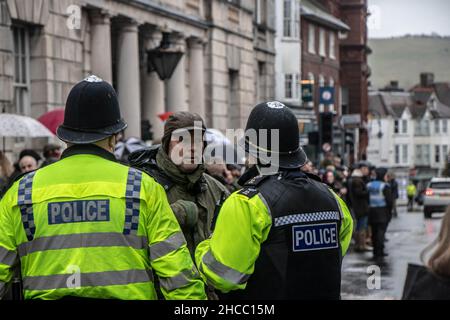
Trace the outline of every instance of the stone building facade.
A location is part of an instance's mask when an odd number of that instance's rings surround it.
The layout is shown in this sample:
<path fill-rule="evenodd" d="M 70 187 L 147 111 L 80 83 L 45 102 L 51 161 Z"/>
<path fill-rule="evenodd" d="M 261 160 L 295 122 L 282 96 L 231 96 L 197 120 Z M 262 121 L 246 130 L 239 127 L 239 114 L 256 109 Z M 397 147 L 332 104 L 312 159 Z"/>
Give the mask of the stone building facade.
<path fill-rule="evenodd" d="M 257 101 L 274 99 L 274 0 L 263 1 L 251 0 L 122 0 L 109 1 L 100 0 L 0 0 L 0 109 L 5 112 L 23 114 L 36 118 L 48 111 L 63 107 L 68 93 L 73 85 L 91 73 L 112 83 L 118 93 L 123 115 L 129 126 L 125 136 L 141 136 L 141 121 L 149 120 L 156 141 L 161 136 L 163 124 L 158 115 L 168 111 L 188 111 L 197 112 L 205 118 L 208 126 L 223 130 L 227 128 L 242 128 L 251 109 Z M 163 32 L 170 32 L 171 45 L 184 52 L 171 78 L 162 82 L 155 72 L 148 72 L 147 51 L 159 46 Z M 13 150 L 26 145 L 11 139 L 8 146 Z"/>

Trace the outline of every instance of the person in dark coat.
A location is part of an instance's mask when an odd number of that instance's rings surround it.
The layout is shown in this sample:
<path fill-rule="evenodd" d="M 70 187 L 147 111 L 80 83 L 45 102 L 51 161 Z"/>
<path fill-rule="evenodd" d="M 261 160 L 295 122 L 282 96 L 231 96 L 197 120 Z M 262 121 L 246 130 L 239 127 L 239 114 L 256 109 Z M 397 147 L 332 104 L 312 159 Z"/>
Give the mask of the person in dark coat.
<path fill-rule="evenodd" d="M 372 231 L 372 240 L 374 259 L 381 259 L 387 255 L 384 249 L 385 235 L 391 211 L 392 211 L 392 192 L 387 179 L 387 169 L 383 168 L 377 168 L 375 171 L 376 175 L 375 180 L 368 183 L 367 188 L 369 192 L 369 221 Z"/>
<path fill-rule="evenodd" d="M 399 197 L 398 183 L 397 182 L 395 178 L 395 174 L 391 172 L 388 174 L 389 183 L 391 188 L 393 201 L 392 210 L 392 215 L 393 217 L 397 217 L 398 215 L 396 204 L 397 200 Z"/>
<path fill-rule="evenodd" d="M 369 173 L 368 166 L 360 162 L 352 172 L 349 184 L 349 197 L 353 214 L 356 221 L 355 240 L 355 251 L 359 252 L 370 251 L 366 244 L 366 237 L 368 226 L 369 202 L 369 194 L 365 180 Z"/>

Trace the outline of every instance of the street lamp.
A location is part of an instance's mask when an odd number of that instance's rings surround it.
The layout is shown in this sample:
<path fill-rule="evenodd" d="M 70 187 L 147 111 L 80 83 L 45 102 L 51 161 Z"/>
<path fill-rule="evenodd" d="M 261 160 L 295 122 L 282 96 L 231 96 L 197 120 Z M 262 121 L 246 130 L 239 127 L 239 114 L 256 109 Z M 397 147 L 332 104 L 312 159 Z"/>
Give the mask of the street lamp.
<path fill-rule="evenodd" d="M 170 79 L 179 61 L 184 53 L 176 48 L 171 47 L 170 37 L 170 33 L 166 32 L 162 32 L 162 39 L 160 44 L 157 48 L 147 51 L 148 59 L 148 72 L 156 71 L 160 79 L 163 80 Z"/>

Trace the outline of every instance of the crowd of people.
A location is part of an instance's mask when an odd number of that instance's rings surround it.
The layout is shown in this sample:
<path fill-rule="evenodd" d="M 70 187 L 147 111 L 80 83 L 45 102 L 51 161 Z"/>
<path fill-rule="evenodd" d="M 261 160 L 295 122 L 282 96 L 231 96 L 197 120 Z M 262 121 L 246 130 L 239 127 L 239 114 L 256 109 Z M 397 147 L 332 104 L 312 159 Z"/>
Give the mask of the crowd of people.
<path fill-rule="evenodd" d="M 45 145 L 42 151 L 42 156 L 36 151 L 32 149 L 24 149 L 20 151 L 16 161 L 12 162 L 4 152 L 0 151 L 0 197 L 13 182 L 19 177 L 24 174 L 46 166 L 55 162 L 60 159 L 62 149 L 61 145 L 51 143 Z"/>
<path fill-rule="evenodd" d="M 27 299 L 93 298 L 144 299 L 340 299 L 342 257 L 346 255 L 353 234 L 355 252 L 373 251 L 373 258 L 378 261 L 387 256 L 384 246 L 388 224 L 397 214 L 395 201 L 398 197 L 398 185 L 393 174 L 385 168 L 375 168 L 366 161 L 357 162 L 350 168 L 344 166 L 341 156 L 328 152 L 317 170 L 299 144 L 298 122 L 293 112 L 280 102 L 273 101 L 257 104 L 249 116 L 246 129 L 267 132 L 267 128 L 277 128 L 280 133 L 280 145 L 243 139 L 241 143 L 248 157 L 244 172 L 240 166 L 217 161 L 197 161 L 197 153 L 203 155 L 206 142 L 195 137 L 205 135 L 207 125 L 199 115 L 187 112 L 176 112 L 166 120 L 161 144 L 143 148 L 130 154 L 125 165 L 116 158 L 114 151 L 127 125 L 121 116 L 116 93 L 112 86 L 95 76 L 90 76 L 73 87 L 67 99 L 64 123 L 57 129 L 57 136 L 69 146 L 62 152 L 60 145 L 47 145 L 41 155 L 32 150 L 22 150 L 13 165 L 2 152 L 0 157 L 3 191 L 0 197 L 0 298 L 5 294 L 7 283 L 15 276 L 19 249 L 27 258 L 27 264 L 22 266 L 23 295 Z M 430 269 L 445 276 L 448 264 L 448 213 L 437 241 L 438 247 L 426 264 Z M 69 254 L 84 272 L 80 275 L 89 284 L 78 291 L 70 290 L 53 280 L 65 273 L 66 258 Z M 263 174 L 268 167 L 266 151 L 279 155 L 278 170 Z M 38 247 L 32 247 L 39 238 L 47 239 Z M 33 281 L 36 275 L 42 275 L 42 282 Z M 48 260 L 56 267 L 49 270 Z M 93 99 L 94 93 L 103 99 Z M 184 132 L 183 140 L 177 135 Z"/>
<path fill-rule="evenodd" d="M 33 149 L 24 149 L 20 151 L 17 157 L 17 161 L 13 163 L 5 153 L 0 150 L 0 197 L 12 183 L 25 173 L 44 167 L 57 161 L 60 159 L 63 148 L 61 145 L 50 143 L 44 146 L 41 154 L 37 151 Z M 233 192 L 239 189 L 238 180 L 242 174 L 243 166 L 238 164 L 230 163 L 226 163 L 223 159 L 215 158 L 204 164 L 204 171 L 220 182 L 229 192 Z M 128 159 L 117 158 L 117 160 L 122 163 L 129 164 Z"/>
<path fill-rule="evenodd" d="M 385 234 L 389 223 L 393 217 L 397 217 L 397 208 L 396 201 L 399 197 L 398 184 L 395 178 L 395 174 L 389 171 L 385 168 L 376 168 L 366 161 L 359 161 L 349 168 L 344 165 L 342 158 L 339 154 L 336 155 L 332 152 L 328 152 L 320 163 L 318 170 L 310 161 L 301 169 L 320 176 L 324 184 L 345 200 L 351 211 L 355 222 L 355 231 L 353 235 L 354 245 L 355 252 L 362 252 L 373 251 L 374 259 L 379 260 L 388 255 L 384 248 L 384 244 L 387 240 Z"/>

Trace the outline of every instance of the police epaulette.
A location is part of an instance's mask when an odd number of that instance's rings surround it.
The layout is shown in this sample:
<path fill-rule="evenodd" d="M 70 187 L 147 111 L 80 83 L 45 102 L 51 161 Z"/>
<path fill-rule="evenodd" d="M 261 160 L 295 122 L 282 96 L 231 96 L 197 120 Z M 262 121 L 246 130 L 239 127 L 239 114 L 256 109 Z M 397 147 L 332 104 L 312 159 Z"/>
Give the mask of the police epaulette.
<path fill-rule="evenodd" d="M 259 193 L 259 190 L 253 186 L 245 186 L 245 187 L 241 189 L 241 190 L 236 193 L 242 195 L 243 195 L 249 198 L 251 198 Z"/>
<path fill-rule="evenodd" d="M 246 182 L 244 185 L 245 186 L 257 186 L 264 180 L 270 176 L 266 175 L 257 175 L 259 176 L 254 177 Z"/>

